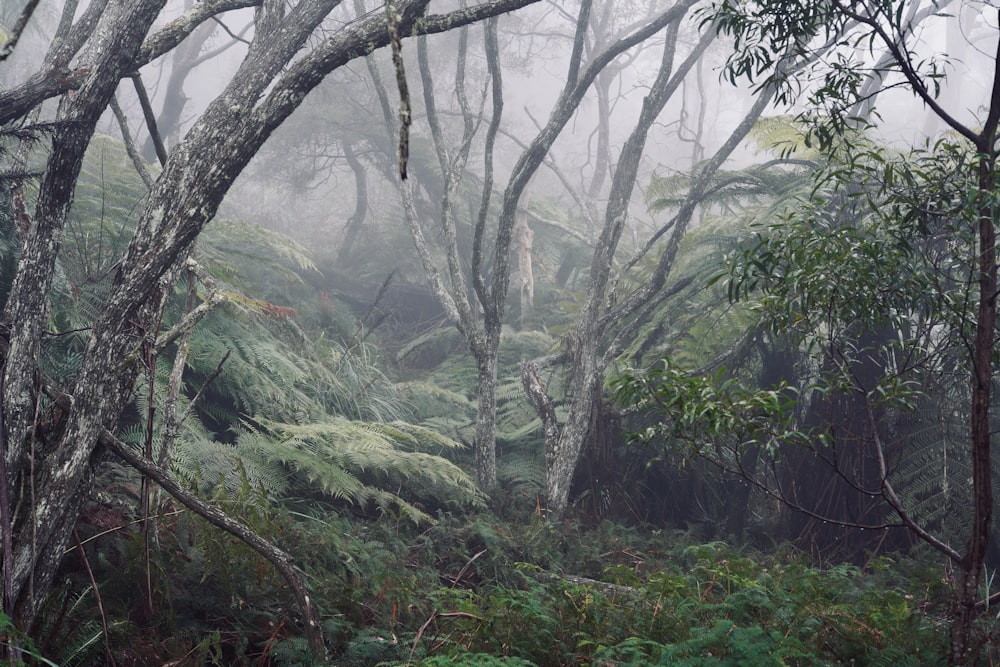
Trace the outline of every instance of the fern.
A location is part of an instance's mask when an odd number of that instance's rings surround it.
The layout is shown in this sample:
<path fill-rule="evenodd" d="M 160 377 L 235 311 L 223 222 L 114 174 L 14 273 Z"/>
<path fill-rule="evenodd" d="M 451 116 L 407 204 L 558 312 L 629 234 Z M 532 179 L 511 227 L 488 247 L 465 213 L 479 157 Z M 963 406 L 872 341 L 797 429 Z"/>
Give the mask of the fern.
<path fill-rule="evenodd" d="M 958 408 L 950 392 L 940 391 L 933 394 L 914 412 L 900 415 L 895 421 L 896 433 L 890 444 L 899 453 L 900 467 L 893 473 L 893 481 L 908 511 L 923 527 L 931 529 L 948 540 L 958 543 L 966 537 L 971 526 L 971 515 L 963 509 L 971 504 L 971 490 L 967 481 L 971 476 L 972 465 L 968 452 L 967 418 Z"/>
<path fill-rule="evenodd" d="M 384 511 L 395 510 L 415 521 L 423 521 L 430 517 L 414 503 L 430 500 L 443 505 L 477 505 L 482 501 L 474 482 L 456 465 L 428 451 L 457 450 L 462 446 L 429 429 L 402 422 L 384 424 L 329 418 L 324 421 L 303 425 L 297 425 L 261 420 L 261 429 L 245 425 L 238 436 L 238 448 L 244 456 L 253 455 L 284 466 L 292 473 L 291 490 L 301 493 L 317 490 L 328 496 L 363 507 L 371 503 Z"/>

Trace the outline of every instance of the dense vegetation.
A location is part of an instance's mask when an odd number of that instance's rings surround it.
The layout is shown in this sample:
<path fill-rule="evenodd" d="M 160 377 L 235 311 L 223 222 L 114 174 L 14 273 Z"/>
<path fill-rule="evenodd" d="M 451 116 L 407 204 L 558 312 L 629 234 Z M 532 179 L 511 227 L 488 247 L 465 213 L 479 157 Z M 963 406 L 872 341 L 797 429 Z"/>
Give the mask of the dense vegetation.
<path fill-rule="evenodd" d="M 460 468 L 472 463 L 462 444 L 474 431 L 474 372 L 454 335 L 439 329 L 407 342 L 387 330 L 366 332 L 349 306 L 310 284 L 321 270 L 301 245 L 261 229 L 222 220 L 196 254 L 207 269 L 201 283 L 223 295 L 219 307 L 192 332 L 178 404 L 192 410 L 170 449 L 171 466 L 184 482 L 295 556 L 321 611 L 332 664 L 519 665 L 619 664 L 646 665 L 942 664 L 946 661 L 950 571 L 925 548 L 895 553 L 899 537 L 869 541 L 818 550 L 815 533 L 796 534 L 785 509 L 763 496 L 733 493 L 739 478 L 682 445 L 669 451 L 627 442 L 640 423 L 624 422 L 606 450 L 594 447 L 579 476 L 572 512 L 558 524 L 546 520 L 538 503 L 544 485 L 540 425 L 519 391 L 517 360 L 543 353 L 557 342 L 544 333 L 508 330 L 500 393 L 501 492 L 489 502 Z M 154 494 L 145 511 L 141 476 L 106 457 L 100 468 L 102 494 L 85 505 L 72 550 L 40 622 L 23 641 L 26 660 L 43 657 L 58 664 L 146 664 L 180 659 L 184 664 L 311 664 L 290 594 L 275 572 L 254 553 L 163 495 Z M 142 190 L 126 169 L 119 145 L 107 139 L 93 145 L 80 189 L 62 288 L 52 316 L 71 332 L 87 325 L 87 300 L 102 284 L 94 279 Z M 123 438 L 161 452 L 173 348 L 140 383 L 134 408 L 122 420 Z M 705 314 L 689 304 L 678 313 L 689 332 L 671 344 L 677 359 L 705 358 L 695 338 Z M 46 370 L 57 379 L 76 363 L 72 333 L 49 346 Z M 997 628 L 988 609 L 974 636 L 983 659 L 992 654 Z M 685 256 L 720 257 L 711 233 L 695 236 Z M 181 283 L 164 328 L 182 312 L 187 283 Z M 732 335 L 753 320 L 730 314 Z M 101 216 L 90 210 L 102 197 Z"/>
<path fill-rule="evenodd" d="M 105 55 L 94 66 L 0 90 L 0 351 L 0 524 L 0 658 L 11 664 L 92 665 L 991 665 L 1000 662 L 999 561 L 993 508 L 998 465 L 990 450 L 994 422 L 1000 68 L 980 44 L 998 29 L 970 11 L 917 2 L 594 3 L 547 9 L 554 41 L 570 45 L 565 85 L 532 139 L 502 148 L 504 76 L 531 70 L 531 39 L 495 17 L 531 1 L 496 0 L 430 17 L 422 0 L 390 1 L 387 14 L 326 0 L 185 3 L 185 18 L 154 30 L 163 2 L 140 0 L 95 22 L 70 7 L 44 60 L 56 73 L 71 60 L 61 43 Z M 183 129 L 183 83 L 209 42 L 209 17 L 253 6 L 251 47 L 225 92 Z M 167 142 L 141 153 L 114 91 L 119 81 L 169 51 L 173 95 L 159 116 Z M 947 56 L 914 37 L 922 25 L 962 36 L 967 61 L 997 70 L 972 119 L 947 112 Z M 895 88 L 911 92 L 927 111 L 925 143 L 891 141 L 873 100 Z M 706 130 L 703 65 L 715 66 L 748 100 L 730 128 Z M 576 185 L 556 156 L 556 138 L 587 123 L 587 99 L 598 109 Z M 609 124 L 634 66 L 642 73 L 643 104 L 624 131 Z M 651 141 L 668 112 L 679 118 L 664 142 L 690 162 L 663 164 Z M 408 99 L 401 42 L 415 42 L 411 73 L 420 90 Z M 50 122 L 36 103 L 66 93 Z M 0 29 L 0 62 L 15 47 Z M 150 144 L 162 139 L 144 109 Z"/>

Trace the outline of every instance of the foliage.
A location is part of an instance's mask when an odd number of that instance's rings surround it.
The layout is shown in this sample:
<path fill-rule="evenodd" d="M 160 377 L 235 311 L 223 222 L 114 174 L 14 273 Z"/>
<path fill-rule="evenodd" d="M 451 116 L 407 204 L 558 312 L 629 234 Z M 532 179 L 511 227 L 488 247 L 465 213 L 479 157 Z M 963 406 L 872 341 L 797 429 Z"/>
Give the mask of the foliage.
<path fill-rule="evenodd" d="M 13 667 L 20 667 L 27 664 L 40 664 L 52 667 L 57 667 L 57 664 L 45 658 L 40 652 L 31 638 L 19 630 L 8 615 L 0 612 L 0 649 L 6 658 L 5 663 Z"/>
<path fill-rule="evenodd" d="M 558 275 L 580 248 L 560 246 L 557 226 L 538 226 L 539 298 L 555 306 L 535 310 L 547 332 L 504 330 L 497 394 L 501 492 L 517 498 L 516 511 L 489 515 L 462 465 L 475 427 L 475 368 L 452 337 L 437 328 L 404 344 L 395 356 L 316 287 L 318 271 L 307 248 L 260 227 L 217 219 L 200 238 L 197 256 L 213 275 L 225 301 L 195 329 L 178 406 L 190 409 L 170 463 L 186 483 L 295 556 L 324 615 L 324 631 L 335 664 L 508 665 L 629 664 L 937 664 L 943 654 L 944 574 L 934 560 L 814 567 L 788 549 L 765 556 L 716 542 L 701 545 L 697 532 L 654 532 L 606 521 L 590 529 L 568 520 L 556 526 L 545 520 L 533 499 L 545 475 L 540 424 L 520 389 L 518 362 L 560 350 L 558 337 L 574 308 L 573 280 Z M 818 393 L 851 388 L 838 371 L 817 361 L 833 341 L 848 360 L 879 356 L 919 373 L 919 382 L 889 379 L 870 389 L 898 441 L 914 447 L 895 469 L 921 520 L 946 524 L 941 496 L 960 504 L 965 461 L 954 456 L 951 433 L 934 416 L 953 416 L 966 391 L 949 382 L 956 362 L 945 353 L 953 327 L 968 316 L 960 292 L 969 249 L 942 238 L 964 238 L 954 219 L 968 190 L 966 156 L 946 142 L 903 157 L 858 136 L 819 172 L 808 193 L 794 160 L 721 174 L 705 201 L 765 218 L 749 248 L 732 254 L 726 286 L 749 307 L 709 317 L 722 296 L 702 289 L 658 310 L 628 352 L 636 362 L 668 352 L 672 360 L 645 372 L 630 372 L 614 386 L 624 404 L 657 410 L 659 419 L 636 437 L 685 443 L 678 468 L 689 465 L 688 455 L 710 453 L 738 466 L 740 452 L 757 448 L 778 460 L 788 445 L 822 442 L 797 421 Z M 101 462 L 102 492 L 81 528 L 98 586 L 73 564 L 38 631 L 40 652 L 68 665 L 103 659 L 100 613 L 112 619 L 109 639 L 120 662 L 216 664 L 310 664 L 288 591 L 254 553 L 160 497 L 149 543 L 140 527 L 138 477 L 117 465 Z M 96 141 L 83 175 L 53 305 L 52 328 L 62 335 L 47 343 L 47 372 L 59 379 L 73 376 L 85 329 L 107 295 L 107 278 L 144 194 L 116 143 Z M 802 353 L 801 376 L 756 390 L 743 385 L 758 358 L 745 352 L 741 368 L 704 375 L 681 370 L 712 361 L 708 340 L 734 340 L 749 331 L 747 348 L 787 345 Z M 170 348 L 144 380 L 154 387 L 140 386 L 120 430 L 133 443 L 143 443 L 151 414 L 153 451 L 160 443 Z M 741 235 L 709 219 L 677 267 L 702 278 Z M 786 159 L 817 161 L 807 133 L 781 119 L 759 130 L 762 143 L 787 142 Z M 674 206 L 690 182 L 684 177 L 661 177 L 648 189 L 651 209 Z M 13 226 L 0 240 L 2 267 L 18 252 Z M 153 579 L 155 614 L 147 617 L 140 592 L 145 576 Z M 860 343 L 858 334 L 889 328 L 906 335 Z M 563 400 L 565 377 L 548 375 L 549 394 Z M 408 381 L 397 384 L 382 360 L 394 357 Z M 162 326 L 177 322 L 182 311 L 179 290 Z M 955 296 L 943 310 L 934 299 L 943 287 Z M 374 232 L 392 238 L 399 226 L 383 225 Z M 230 355 L 217 377 L 207 382 L 226 353 Z M 939 208 L 921 205 L 928 192 Z M 984 638 L 997 631 L 984 620 Z M 379 245 L 391 257 L 396 244 Z"/>
<path fill-rule="evenodd" d="M 765 0 L 750 5 L 732 0 L 716 0 L 699 11 L 704 26 L 713 25 L 718 32 L 733 41 L 723 75 L 732 82 L 745 80 L 761 87 L 774 86 L 777 103 L 786 106 L 803 103 L 807 110 L 799 117 L 810 122 L 806 145 L 832 143 L 868 119 L 858 117 L 858 105 L 865 102 L 872 91 L 867 85 L 873 80 L 884 81 L 900 75 L 910 84 L 910 92 L 935 97 L 940 93 L 948 63 L 948 55 L 927 56 L 916 52 L 913 47 L 919 41 L 906 39 L 918 21 L 905 13 L 909 3 L 878 0 L 858 6 L 824 2 L 788 2 L 784 0 Z M 779 62 L 789 54 L 804 55 L 822 51 L 821 46 L 833 47 L 821 58 L 813 58 L 805 71 L 790 71 Z M 892 58 L 884 59 L 882 37 L 892 40 L 896 49 Z M 947 16 L 936 3 L 922 13 L 937 16 Z"/>
<path fill-rule="evenodd" d="M 721 371 L 714 376 L 691 376 L 673 366 L 668 359 L 659 366 L 645 371 L 627 371 L 611 383 L 618 401 L 623 405 L 656 412 L 661 421 L 639 433 L 633 434 L 632 439 L 648 443 L 664 437 L 690 442 L 694 455 L 705 449 L 711 450 L 727 442 L 735 442 L 738 447 L 757 446 L 775 453 L 782 443 L 808 442 L 809 436 L 797 428 L 794 388 L 783 385 L 776 388 L 746 389 L 736 380 L 723 378 Z"/>
<path fill-rule="evenodd" d="M 698 202 L 704 205 L 720 204 L 729 212 L 735 210 L 734 205 L 746 205 L 785 195 L 801 182 L 801 175 L 784 167 L 779 160 L 757 166 L 740 171 L 717 171 L 703 198 Z M 693 176 L 688 174 L 653 175 L 645 194 L 646 204 L 650 211 L 659 211 L 681 205 L 693 181 Z"/>
<path fill-rule="evenodd" d="M 294 474 L 289 490 L 301 494 L 320 494 L 359 505 L 363 509 L 371 502 L 383 513 L 395 513 L 419 523 L 431 518 L 415 504 L 432 502 L 439 507 L 473 505 L 480 503 L 479 493 L 473 481 L 459 467 L 426 450 L 458 449 L 461 445 L 429 429 L 404 422 L 381 423 L 361 422 L 333 418 L 325 421 L 299 425 L 262 421 L 262 429 L 246 428 L 239 435 L 239 446 L 245 452 L 252 452 L 251 457 L 282 464 Z M 413 497 L 413 502 L 404 501 L 405 496 Z"/>
<path fill-rule="evenodd" d="M 420 638 L 425 643 L 450 653 L 449 647 L 513 657 L 541 666 L 607 662 L 636 665 L 768 664 L 779 665 L 830 665 L 853 659 L 872 664 L 940 664 L 944 645 L 943 633 L 915 609 L 921 602 L 905 591 L 874 585 L 877 574 L 842 565 L 826 571 L 810 568 L 794 558 L 763 562 L 720 543 L 685 546 L 682 542 L 667 554 L 649 553 L 636 545 L 620 555 L 631 560 L 606 566 L 600 582 L 550 574 L 532 566 L 521 566 L 523 581 L 518 587 L 497 586 L 444 597 L 441 617 Z"/>
<path fill-rule="evenodd" d="M 424 659 L 419 663 L 421 667 L 533 667 L 533 663 L 519 658 L 506 656 L 497 656 L 481 653 L 468 653 L 451 656 L 437 656 Z"/>
<path fill-rule="evenodd" d="M 824 325 L 840 331 L 856 323 L 869 327 L 893 326 L 912 336 L 933 317 L 957 326 L 967 319 L 969 305 L 964 297 L 974 242 L 968 220 L 977 188 L 966 178 L 970 175 L 969 155 L 958 146 L 943 140 L 907 155 L 898 155 L 858 135 L 848 144 L 830 154 L 828 166 L 814 173 L 809 201 L 802 201 L 794 215 L 758 230 L 757 239 L 730 262 L 730 296 L 745 298 L 758 289 L 766 294 L 759 307 L 776 328 L 800 333 Z"/>

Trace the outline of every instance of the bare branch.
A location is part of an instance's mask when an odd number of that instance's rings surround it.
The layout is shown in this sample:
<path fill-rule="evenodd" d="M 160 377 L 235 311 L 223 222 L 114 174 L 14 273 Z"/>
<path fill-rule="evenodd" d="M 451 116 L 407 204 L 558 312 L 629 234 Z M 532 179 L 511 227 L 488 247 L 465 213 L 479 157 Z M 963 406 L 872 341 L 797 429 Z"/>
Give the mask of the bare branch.
<path fill-rule="evenodd" d="M 6 43 L 0 45 L 0 61 L 3 61 L 11 55 L 19 39 L 38 4 L 40 0 L 28 0 L 12 30 L 7 36 Z"/>
<path fill-rule="evenodd" d="M 118 124 L 126 151 L 134 167 L 148 189 L 152 188 L 154 180 L 141 156 L 137 150 L 127 123 L 127 119 L 116 97 L 113 97 L 109 104 Z"/>
<path fill-rule="evenodd" d="M 262 0 L 207 0 L 198 3 L 190 10 L 180 17 L 171 22 L 145 40 L 140 50 L 138 62 L 144 64 L 151 61 L 173 49 L 199 26 L 205 21 L 225 12 L 244 8 L 260 6 Z"/>
<path fill-rule="evenodd" d="M 326 653 L 319 616 L 313 601 L 294 566 L 292 557 L 257 534 L 248 526 L 207 503 L 185 489 L 164 469 L 144 457 L 106 430 L 101 430 L 100 443 L 112 451 L 140 472 L 156 482 L 163 489 L 181 503 L 213 525 L 241 540 L 274 566 L 283 577 L 294 593 L 305 624 L 304 630 L 314 657 L 324 660 Z"/>
<path fill-rule="evenodd" d="M 139 100 L 145 122 L 156 153 L 157 158 L 161 166 L 165 165 L 167 160 L 167 153 L 158 129 L 155 113 L 153 109 L 148 95 L 139 73 L 135 72 L 130 77 Z"/>

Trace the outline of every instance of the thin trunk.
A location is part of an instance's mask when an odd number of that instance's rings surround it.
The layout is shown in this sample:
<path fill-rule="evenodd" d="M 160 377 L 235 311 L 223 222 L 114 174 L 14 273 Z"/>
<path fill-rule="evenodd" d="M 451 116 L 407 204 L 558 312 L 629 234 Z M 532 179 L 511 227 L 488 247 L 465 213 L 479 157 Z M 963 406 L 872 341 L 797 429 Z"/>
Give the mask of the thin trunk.
<path fill-rule="evenodd" d="M 520 300 L 520 324 L 523 329 L 530 320 L 532 315 L 534 302 L 534 283 L 532 263 L 532 246 L 534 233 L 528 225 L 527 214 L 523 212 L 518 214 L 514 232 L 517 239 L 519 286 Z"/>
<path fill-rule="evenodd" d="M 478 375 L 477 380 L 478 407 L 476 424 L 475 449 L 475 464 L 478 482 L 485 493 L 491 494 L 495 489 L 497 479 L 496 458 L 496 395 L 498 348 L 498 336 L 496 345 L 490 345 L 478 355 L 477 362 Z"/>
<path fill-rule="evenodd" d="M 344 239 L 338 252 L 337 260 L 340 265 L 349 259 L 368 213 L 367 171 L 356 155 L 353 145 L 349 139 L 343 138 L 342 144 L 346 160 L 355 178 L 355 188 L 356 192 L 355 209 L 346 225 Z"/>
<path fill-rule="evenodd" d="M 994 205 L 990 200 L 980 208 L 978 226 L 979 248 L 979 302 L 973 352 L 971 428 L 971 449 L 973 488 L 973 524 L 963 559 L 956 597 L 956 607 L 951 632 L 951 662 L 962 666 L 971 659 L 970 635 L 986 553 L 992 516 L 990 407 L 993 372 L 992 362 L 997 293 L 996 227 Z M 995 181 L 995 158 L 988 153 L 980 157 L 978 190 L 991 200 Z M 1000 79 L 998 77 L 993 99 L 994 109 L 1000 113 Z M 988 144 L 990 152 L 993 142 L 991 136 Z"/>
<path fill-rule="evenodd" d="M 673 64 L 682 12 L 667 28 L 667 35 L 659 73 L 644 102 L 637 124 L 623 147 L 613 179 L 609 201 L 605 214 L 605 224 L 597 241 L 592 259 L 587 297 L 579 317 L 570 352 L 572 385 L 570 391 L 572 398 L 566 421 L 560 430 L 558 440 L 546 454 L 546 500 L 549 511 L 555 517 L 561 517 L 567 508 L 571 483 L 592 418 L 594 403 L 598 400 L 606 364 L 600 349 L 607 326 L 603 318 L 608 296 L 608 289 L 613 261 L 628 215 L 628 208 L 649 130 L 664 107 L 711 40 L 711 36 L 704 37 L 675 73 Z"/>
<path fill-rule="evenodd" d="M 997 183 L 995 147 L 1000 117 L 1000 42 L 998 40 L 989 112 L 975 146 L 980 153 L 977 180 L 979 201 L 978 218 L 978 302 L 976 329 L 973 350 L 973 369 L 971 381 L 971 454 L 973 485 L 973 524 L 963 559 L 956 597 L 956 608 L 951 630 L 951 663 L 958 665 L 967 664 L 971 657 L 970 636 L 980 582 L 983 572 L 993 508 L 990 454 L 991 437 L 990 422 L 991 389 L 993 380 L 993 356 L 997 311 L 996 202 L 993 194 Z"/>
<path fill-rule="evenodd" d="M 180 137 L 180 128 L 183 112 L 190 99 L 184 91 L 184 85 L 188 77 L 195 68 L 205 60 L 202 56 L 204 46 L 215 31 L 216 24 L 212 22 L 205 22 L 194 31 L 173 51 L 171 68 L 163 98 L 163 106 L 161 112 L 156 116 L 154 126 L 158 128 L 158 134 L 150 133 L 142 148 L 142 153 L 146 160 L 150 162 L 165 152 L 163 142 L 168 142 L 169 147 L 177 144 Z M 213 50 L 214 55 L 237 42 L 233 40 L 221 49 Z M 138 79 L 135 79 L 138 93 Z M 192 5 L 189 0 L 185 4 Z M 192 9 L 187 5 L 186 10 Z"/>

